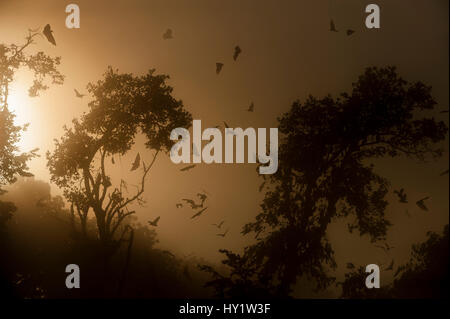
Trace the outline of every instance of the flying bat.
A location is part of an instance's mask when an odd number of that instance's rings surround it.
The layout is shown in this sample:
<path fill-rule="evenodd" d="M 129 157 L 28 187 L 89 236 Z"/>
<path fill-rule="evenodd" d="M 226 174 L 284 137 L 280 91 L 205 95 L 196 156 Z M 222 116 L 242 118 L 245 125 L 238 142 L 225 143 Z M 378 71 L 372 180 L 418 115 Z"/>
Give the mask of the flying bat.
<path fill-rule="evenodd" d="M 211 225 L 218 227 L 216 228 L 220 229 L 221 228 L 225 221 L 222 221 L 218 224 L 215 224 L 215 223 Z"/>
<path fill-rule="evenodd" d="M 193 201 L 195 200 L 189 199 L 181 199 L 190 205 L 192 209 L 195 209 L 203 207 L 203 203 L 199 204 L 197 204 Z"/>
<path fill-rule="evenodd" d="M 202 202 L 202 203 L 207 199 L 207 195 L 203 193 L 197 193 L 197 195 Z"/>
<path fill-rule="evenodd" d="M 395 190 L 394 189 L 394 193 L 398 196 L 400 204 L 401 203 L 408 203 L 407 198 L 407 196 L 405 192 L 404 194 L 404 190 L 402 187 L 399 191 Z"/>
<path fill-rule="evenodd" d="M 134 163 L 132 165 L 131 171 L 133 171 L 139 168 L 140 164 L 140 155 L 141 154 L 137 153 Z"/>
<path fill-rule="evenodd" d="M 168 28 L 164 34 L 163 33 L 163 38 L 164 40 L 173 39 L 173 36 L 172 31 L 169 27 L 169 30 Z"/>
<path fill-rule="evenodd" d="M 219 62 L 217 62 L 216 65 L 216 74 L 219 74 L 220 73 L 222 69 L 224 64 Z"/>
<path fill-rule="evenodd" d="M 221 233 L 215 235 L 222 237 L 225 237 L 229 230 L 228 228 L 224 233 Z"/>
<path fill-rule="evenodd" d="M 334 22 L 331 18 L 330 23 L 330 31 L 333 32 L 338 32 L 338 31 L 335 26 Z"/>
<path fill-rule="evenodd" d="M 206 207 L 204 208 L 192 216 L 191 219 L 193 219 L 201 215 L 208 207 Z"/>
<path fill-rule="evenodd" d="M 249 112 L 253 112 L 254 110 L 254 104 L 252 101 L 248 109 L 246 110 Z"/>
<path fill-rule="evenodd" d="M 151 226 L 155 226 L 156 227 L 159 220 L 160 220 L 160 216 L 159 216 L 152 221 L 148 221 L 148 222 Z"/>
<path fill-rule="evenodd" d="M 428 209 L 424 202 L 426 200 L 430 198 L 429 196 L 426 197 L 421 199 L 416 202 L 416 205 L 420 208 L 425 211 L 428 211 Z"/>
<path fill-rule="evenodd" d="M 394 266 L 394 260 L 392 260 L 390 264 L 385 270 L 388 271 L 392 271 Z"/>
<path fill-rule="evenodd" d="M 86 95 L 84 94 L 79 93 L 76 89 L 74 89 L 76 96 L 76 97 L 81 98 L 82 98 Z"/>
<path fill-rule="evenodd" d="M 191 165 L 180 169 L 180 171 L 187 171 L 195 167 L 197 165 L 193 164 L 195 165 Z"/>
<path fill-rule="evenodd" d="M 56 46 L 56 42 L 54 38 L 52 33 L 53 33 L 49 24 L 48 24 L 44 27 L 43 32 L 44 36 L 46 37 L 49 42 Z"/>
<path fill-rule="evenodd" d="M 351 36 L 354 32 L 355 34 L 355 31 L 351 29 L 347 29 L 346 33 L 348 37 L 349 36 Z"/>
<path fill-rule="evenodd" d="M 242 51 L 240 47 L 238 46 L 236 46 L 234 51 L 233 58 L 235 62 Z"/>

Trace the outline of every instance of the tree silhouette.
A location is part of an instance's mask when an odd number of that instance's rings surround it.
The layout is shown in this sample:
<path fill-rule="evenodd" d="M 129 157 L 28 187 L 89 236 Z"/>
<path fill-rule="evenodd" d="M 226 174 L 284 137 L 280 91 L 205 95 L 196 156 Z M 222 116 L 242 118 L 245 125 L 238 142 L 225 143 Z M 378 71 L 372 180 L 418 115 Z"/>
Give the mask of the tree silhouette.
<path fill-rule="evenodd" d="M 42 52 L 32 54 L 27 53 L 27 49 L 35 42 L 35 38 L 40 33 L 34 33 L 30 32 L 26 38 L 24 44 L 13 44 L 7 45 L 0 42 L 0 195 L 6 194 L 3 187 L 16 181 L 18 176 L 33 176 L 28 170 L 27 162 L 32 158 L 36 156 L 37 149 L 27 152 L 20 153 L 17 143 L 20 141 L 21 134 L 26 128 L 26 126 L 18 126 L 14 124 L 15 115 L 9 110 L 8 99 L 10 90 L 10 86 L 14 80 L 14 76 L 19 69 L 29 69 L 34 76 L 34 81 L 28 92 L 31 97 L 38 96 L 40 91 L 46 90 L 48 86 L 45 81 L 50 80 L 54 84 L 62 84 L 64 79 L 57 68 L 61 62 L 59 57 L 53 58 L 46 55 Z M 7 248 L 6 224 L 16 210 L 16 206 L 11 202 L 5 202 L 0 200 L 0 260 L 9 260 L 10 255 Z M 0 268 L 0 295 L 6 294 L 7 295 L 11 294 L 12 287 L 11 282 L 3 279 L 10 276 L 13 272 L 3 271 L 3 267 Z"/>
<path fill-rule="evenodd" d="M 369 160 L 378 158 L 403 156 L 423 160 L 428 157 L 439 157 L 443 151 L 434 145 L 443 140 L 447 132 L 446 124 L 421 115 L 421 111 L 432 110 L 436 103 L 431 94 L 431 88 L 420 82 L 409 83 L 401 78 L 394 67 L 379 68 L 370 66 L 359 78 L 350 94 L 344 93 L 334 100 L 330 95 L 320 99 L 311 96 L 303 103 L 295 101 L 290 110 L 279 119 L 279 130 L 282 134 L 279 153 L 280 167 L 276 173 L 268 178 L 271 184 L 261 205 L 262 212 L 257 215 L 255 221 L 244 226 L 243 234 L 256 233 L 257 243 L 246 247 L 242 255 L 226 253 L 229 258 L 223 262 L 229 265 L 252 265 L 251 283 L 256 287 L 263 286 L 273 295 L 284 297 L 289 295 L 299 276 L 313 278 L 318 289 L 326 287 L 335 280 L 327 274 L 336 267 L 331 244 L 327 238 L 327 227 L 332 220 L 349 216 L 354 220 L 349 226 L 349 231 L 358 230 L 361 235 L 369 235 L 372 241 L 383 239 L 390 222 L 385 218 L 386 198 L 389 184 L 387 179 L 377 174 Z M 240 272 L 233 269 L 227 285 L 236 286 L 241 280 Z M 217 290 L 226 291 L 223 280 L 215 284 Z"/>
<path fill-rule="evenodd" d="M 36 156 L 37 148 L 29 152 L 20 153 L 17 144 L 20 140 L 21 134 L 26 128 L 26 126 L 18 126 L 14 124 L 15 115 L 9 110 L 8 101 L 10 86 L 17 71 L 23 68 L 30 70 L 34 77 L 34 81 L 28 92 L 31 97 L 38 96 L 40 91 L 48 89 L 47 81 L 50 80 L 54 84 L 62 84 L 64 80 L 64 76 L 60 74 L 57 68 L 61 62 L 59 57 L 53 58 L 44 54 L 43 52 L 39 52 L 32 54 L 28 54 L 27 50 L 34 42 L 39 33 L 30 32 L 25 39 L 25 43 L 20 45 L 14 44 L 0 44 L 0 195 L 4 193 L 3 186 L 15 182 L 18 175 L 23 176 L 33 176 L 28 172 L 27 161 Z M 13 206 L 4 204 L 0 209 L 0 224 L 6 221 L 11 214 Z"/>
<path fill-rule="evenodd" d="M 448 223 L 444 228 L 442 235 L 431 231 L 427 233 L 427 239 L 422 243 L 413 245 L 410 259 L 406 264 L 402 265 L 395 269 L 394 280 L 389 286 L 385 284 L 378 289 L 367 289 L 365 286 L 365 279 L 368 274 L 360 267 L 346 274 L 344 282 L 342 283 L 342 298 L 398 298 L 402 299 L 409 298 L 419 299 L 428 298 L 444 298 L 449 296 L 448 287 L 448 268 L 449 236 Z"/>
<path fill-rule="evenodd" d="M 89 111 L 82 115 L 80 119 L 74 119 L 72 128 L 64 127 L 65 133 L 61 138 L 55 141 L 55 150 L 51 153 L 47 153 L 48 165 L 51 175 L 51 181 L 63 189 L 65 198 L 71 203 L 72 219 L 78 217 L 83 233 L 86 234 L 85 226 L 90 211 L 95 217 L 99 238 L 106 256 L 114 252 L 125 239 L 127 233 L 132 237 L 132 229 L 123 221 L 134 213 L 127 208 L 134 202 L 141 203 L 146 178 L 159 153 L 168 151 L 173 143 L 169 138 L 171 130 L 177 127 L 189 127 L 192 116 L 184 110 L 182 101 L 174 99 L 171 94 L 173 89 L 166 84 L 167 75 L 154 75 L 154 69 L 142 76 L 135 76 L 131 74 L 121 74 L 109 67 L 102 80 L 88 85 L 88 91 L 94 98 L 89 104 Z M 139 132 L 146 137 L 146 147 L 154 151 L 154 155 L 148 162 L 142 161 L 141 180 L 135 193 L 129 194 L 124 180 L 114 186 L 106 164 L 115 155 L 123 155 L 132 149 L 136 136 Z"/>
<path fill-rule="evenodd" d="M 442 235 L 431 231 L 427 233 L 427 240 L 419 244 L 413 245 L 410 261 L 404 265 L 399 267 L 396 278 L 392 284 L 391 295 L 397 298 L 444 298 L 449 296 L 449 291 L 448 287 L 449 281 L 448 275 L 449 255 L 449 228 L 447 224 L 444 228 Z"/>

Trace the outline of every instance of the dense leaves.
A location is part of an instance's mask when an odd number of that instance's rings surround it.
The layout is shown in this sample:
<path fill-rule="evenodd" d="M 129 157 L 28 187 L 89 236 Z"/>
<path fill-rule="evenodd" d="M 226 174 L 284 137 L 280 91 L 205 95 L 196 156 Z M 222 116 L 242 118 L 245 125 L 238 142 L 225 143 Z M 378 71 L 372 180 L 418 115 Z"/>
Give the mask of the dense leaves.
<path fill-rule="evenodd" d="M 436 103 L 431 94 L 431 88 L 421 83 L 409 83 L 401 78 L 393 67 L 381 68 L 372 67 L 367 69 L 354 85 L 351 94 L 343 93 L 334 100 L 330 95 L 320 99 L 310 96 L 305 102 L 295 101 L 290 110 L 279 119 L 279 129 L 282 137 L 279 154 L 280 168 L 270 179 L 271 185 L 261 205 L 262 212 L 257 215 L 255 221 L 244 226 L 243 234 L 255 233 L 258 240 L 256 244 L 247 247 L 238 264 L 257 266 L 253 271 L 253 286 L 263 284 L 275 296 L 288 296 L 300 275 L 315 280 L 318 288 L 324 288 L 335 280 L 327 274 L 335 267 L 332 247 L 327 238 L 327 227 L 334 219 L 348 217 L 354 221 L 348 226 L 350 231 L 357 230 L 362 235 L 367 234 L 374 242 L 384 238 L 389 224 L 385 217 L 387 202 L 385 198 L 389 184 L 387 179 L 377 174 L 369 160 L 374 158 L 404 156 L 419 159 L 441 156 L 442 150 L 435 145 L 446 137 L 447 128 L 444 123 L 422 115 L 421 111 L 433 109 Z M 227 254 L 226 264 L 237 267 L 230 263 L 231 257 Z M 230 285 L 236 285 L 236 279 L 231 278 Z M 224 286 L 216 285 L 219 291 L 224 291 Z"/>
<path fill-rule="evenodd" d="M 171 130 L 177 127 L 189 127 L 192 116 L 184 110 L 182 102 L 172 97 L 172 88 L 166 84 L 167 75 L 155 75 L 153 70 L 142 76 L 135 76 L 131 74 L 122 74 L 110 67 L 99 82 L 88 84 L 88 89 L 93 98 L 89 105 L 89 111 L 78 119 L 74 119 L 72 128 L 64 127 L 65 133 L 59 140 L 55 140 L 55 150 L 47 155 L 51 180 L 64 190 L 64 195 L 72 204 L 72 214 L 79 217 L 83 233 L 86 233 L 84 226 L 89 212 L 93 212 L 97 221 L 98 235 L 101 240 L 116 247 L 130 229 L 122 226 L 123 219 L 135 212 L 127 210 L 130 203 L 139 202 L 144 191 L 145 179 L 159 152 L 168 152 L 173 142 L 169 138 Z M 137 134 L 142 134 L 147 138 L 146 147 L 156 152 L 150 162 L 143 161 L 141 182 L 135 194 L 129 194 L 124 180 L 118 185 L 112 185 L 105 161 L 116 155 L 123 155 L 132 149 Z"/>
<path fill-rule="evenodd" d="M 29 90 L 29 95 L 33 97 L 38 96 L 39 92 L 48 88 L 46 81 L 50 81 L 54 84 L 62 84 L 64 79 L 57 68 L 61 62 L 59 57 L 53 58 L 41 52 L 33 54 L 27 53 L 27 48 L 36 41 L 33 39 L 39 34 L 37 33 L 27 35 L 25 44 L 20 45 L 14 44 L 8 45 L 0 43 L 0 195 L 5 191 L 1 188 L 16 181 L 17 176 L 21 176 L 28 177 L 33 175 L 28 170 L 27 162 L 32 158 L 36 156 L 37 149 L 21 154 L 17 144 L 20 140 L 21 134 L 28 126 L 17 126 L 14 122 L 15 115 L 9 109 L 8 101 L 10 86 L 14 80 L 14 76 L 19 69 L 29 69 L 34 76 L 34 81 Z M 8 203 L 1 204 L 0 211 L 0 220 L 5 221 L 11 216 L 12 208 L 7 209 Z"/>
<path fill-rule="evenodd" d="M 413 245 L 410 260 L 406 263 L 394 269 L 394 281 L 389 284 L 384 284 L 378 289 L 367 289 L 365 286 L 365 279 L 367 275 L 363 267 L 359 267 L 351 271 L 345 275 L 345 279 L 342 284 L 342 298 L 413 298 L 417 299 L 424 298 L 443 298 L 448 297 L 448 286 L 449 280 L 448 276 L 449 230 L 448 225 L 445 225 L 442 235 L 432 231 L 427 233 L 427 240 L 421 243 Z"/>

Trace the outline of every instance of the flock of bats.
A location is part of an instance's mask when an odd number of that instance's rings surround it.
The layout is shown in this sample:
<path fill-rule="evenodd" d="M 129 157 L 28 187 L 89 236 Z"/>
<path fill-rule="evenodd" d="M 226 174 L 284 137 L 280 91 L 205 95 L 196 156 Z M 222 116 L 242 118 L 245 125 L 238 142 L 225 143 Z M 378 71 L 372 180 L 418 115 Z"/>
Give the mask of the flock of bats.
<path fill-rule="evenodd" d="M 403 187 L 399 190 L 394 190 L 394 194 L 398 196 L 398 201 L 403 204 L 408 204 L 408 198 Z M 420 199 L 414 203 L 422 210 L 428 212 L 429 210 L 425 203 L 427 200 L 431 199 L 430 195 Z M 382 245 L 375 245 L 375 247 L 382 249 L 389 256 L 389 251 L 396 247 L 390 245 L 386 242 Z M 394 258 L 390 263 L 384 270 L 387 271 L 394 271 Z M 402 269 L 401 267 L 398 267 L 394 275 L 395 278 L 398 275 Z M 446 170 L 439 174 L 442 176 L 449 174 L 449 170 Z M 346 268 L 353 268 L 353 264 L 348 263 Z M 407 209 L 406 214 L 411 217 Z"/>
<path fill-rule="evenodd" d="M 193 210 L 200 209 L 190 218 L 193 219 L 199 217 L 209 208 L 203 206 L 208 196 L 204 193 L 199 193 L 196 195 L 200 198 L 200 203 L 196 203 L 193 199 L 181 199 L 188 205 L 190 205 Z M 42 33 L 50 43 L 56 46 L 56 41 L 53 35 L 53 31 L 48 23 L 43 29 Z M 398 197 L 400 203 L 408 203 L 407 195 L 402 187 L 400 190 L 394 190 L 394 192 Z M 423 211 L 428 211 L 428 207 L 425 205 L 425 201 L 431 198 L 428 196 L 416 201 L 416 205 Z M 174 38 L 172 29 L 168 28 L 162 36 L 164 40 L 169 40 Z M 242 52 L 242 50 L 238 44 L 234 47 L 233 60 L 236 61 Z M 131 171 L 138 169 L 140 165 L 140 154 L 138 153 L 131 167 Z M 216 62 L 216 74 L 220 74 L 220 73 L 224 66 L 223 62 Z M 330 21 L 330 32 L 339 32 L 332 18 Z M 151 226 L 157 226 L 161 216 L 159 216 L 153 220 L 148 222 Z M 387 252 L 392 248 L 386 242 L 384 246 L 377 246 Z M 80 93 L 77 89 L 73 89 L 77 98 L 83 98 L 85 94 Z M 187 171 L 197 166 L 195 165 L 190 165 L 180 169 L 180 171 Z M 247 110 L 249 112 L 254 112 L 254 104 L 252 101 Z M 351 29 L 346 29 L 346 35 L 351 36 L 355 31 Z M 220 229 L 224 223 L 222 220 L 219 224 L 211 224 L 219 229 Z M 229 229 L 228 229 L 223 233 L 216 234 L 218 236 L 225 237 Z M 394 259 L 391 263 L 386 270 L 393 270 Z M 449 171 L 448 169 L 439 175 L 441 176 L 448 175 Z M 184 204 L 180 203 L 176 203 L 176 208 L 182 208 Z M 448 109 L 440 112 L 443 113 L 449 113 Z M 229 127 L 225 121 L 224 123 L 225 128 Z M 114 164 L 114 158 L 112 158 L 112 163 Z M 36 32 L 35 30 L 29 30 L 31 31 Z M 406 213 L 410 216 L 407 210 Z M 260 189 L 263 187 L 264 183 Z"/>
<path fill-rule="evenodd" d="M 202 193 L 197 193 L 197 197 L 199 198 L 199 202 L 197 202 L 193 199 L 184 198 L 181 200 L 185 202 L 185 205 L 190 205 L 191 209 L 195 211 L 195 215 L 192 215 L 191 220 L 199 217 L 209 208 L 204 205 L 208 197 L 206 192 Z M 140 166 L 141 160 L 140 153 L 138 152 L 132 164 L 130 171 L 136 171 Z M 160 215 L 153 220 L 149 221 L 148 220 L 148 224 L 155 227 L 157 226 L 160 219 Z M 221 221 L 220 223 L 216 224 L 211 224 L 220 230 L 225 221 Z M 228 234 L 229 228 L 223 233 L 218 233 L 217 236 L 224 237 Z M 183 203 L 176 203 L 176 208 L 183 208 Z M 113 156 L 111 159 L 112 164 L 116 164 Z M 188 169 L 184 168 L 180 170 L 184 171 Z M 125 183 L 122 179 L 121 183 Z"/>
<path fill-rule="evenodd" d="M 183 208 L 185 204 L 190 207 L 195 213 L 190 218 L 193 219 L 200 217 L 209 207 L 205 207 L 205 203 L 208 197 L 206 192 L 202 193 L 197 193 L 197 196 L 199 199 L 198 203 L 195 199 L 183 198 L 182 200 L 186 204 L 180 203 L 176 203 L 176 208 Z M 160 215 L 151 221 L 148 221 L 149 225 L 156 227 L 160 219 Z M 224 219 L 218 223 L 211 224 L 220 230 L 225 222 Z M 225 232 L 216 234 L 218 236 L 224 238 L 227 234 L 229 230 L 228 228 Z"/>

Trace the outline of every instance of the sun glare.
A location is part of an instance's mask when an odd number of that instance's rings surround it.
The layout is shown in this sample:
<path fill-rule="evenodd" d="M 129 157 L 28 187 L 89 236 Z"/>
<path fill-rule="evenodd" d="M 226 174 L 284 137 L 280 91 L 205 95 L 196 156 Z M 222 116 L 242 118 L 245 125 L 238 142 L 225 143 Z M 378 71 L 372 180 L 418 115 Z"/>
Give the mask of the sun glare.
<path fill-rule="evenodd" d="M 24 125 L 32 122 L 33 116 L 30 105 L 31 103 L 28 93 L 27 87 L 23 85 L 13 85 L 10 89 L 10 93 L 8 97 L 8 105 L 9 109 L 15 116 L 14 121 L 16 125 Z M 31 141 L 28 132 L 23 132 L 21 139 L 18 144 L 21 151 L 27 151 L 33 148 L 31 145 Z"/>
<path fill-rule="evenodd" d="M 16 124 L 25 124 L 23 123 L 27 121 L 24 121 L 27 116 L 26 111 L 27 97 L 26 93 L 20 92 L 20 90 L 16 90 L 10 94 L 8 98 L 8 102 L 9 110 L 15 114 L 16 118 Z"/>

